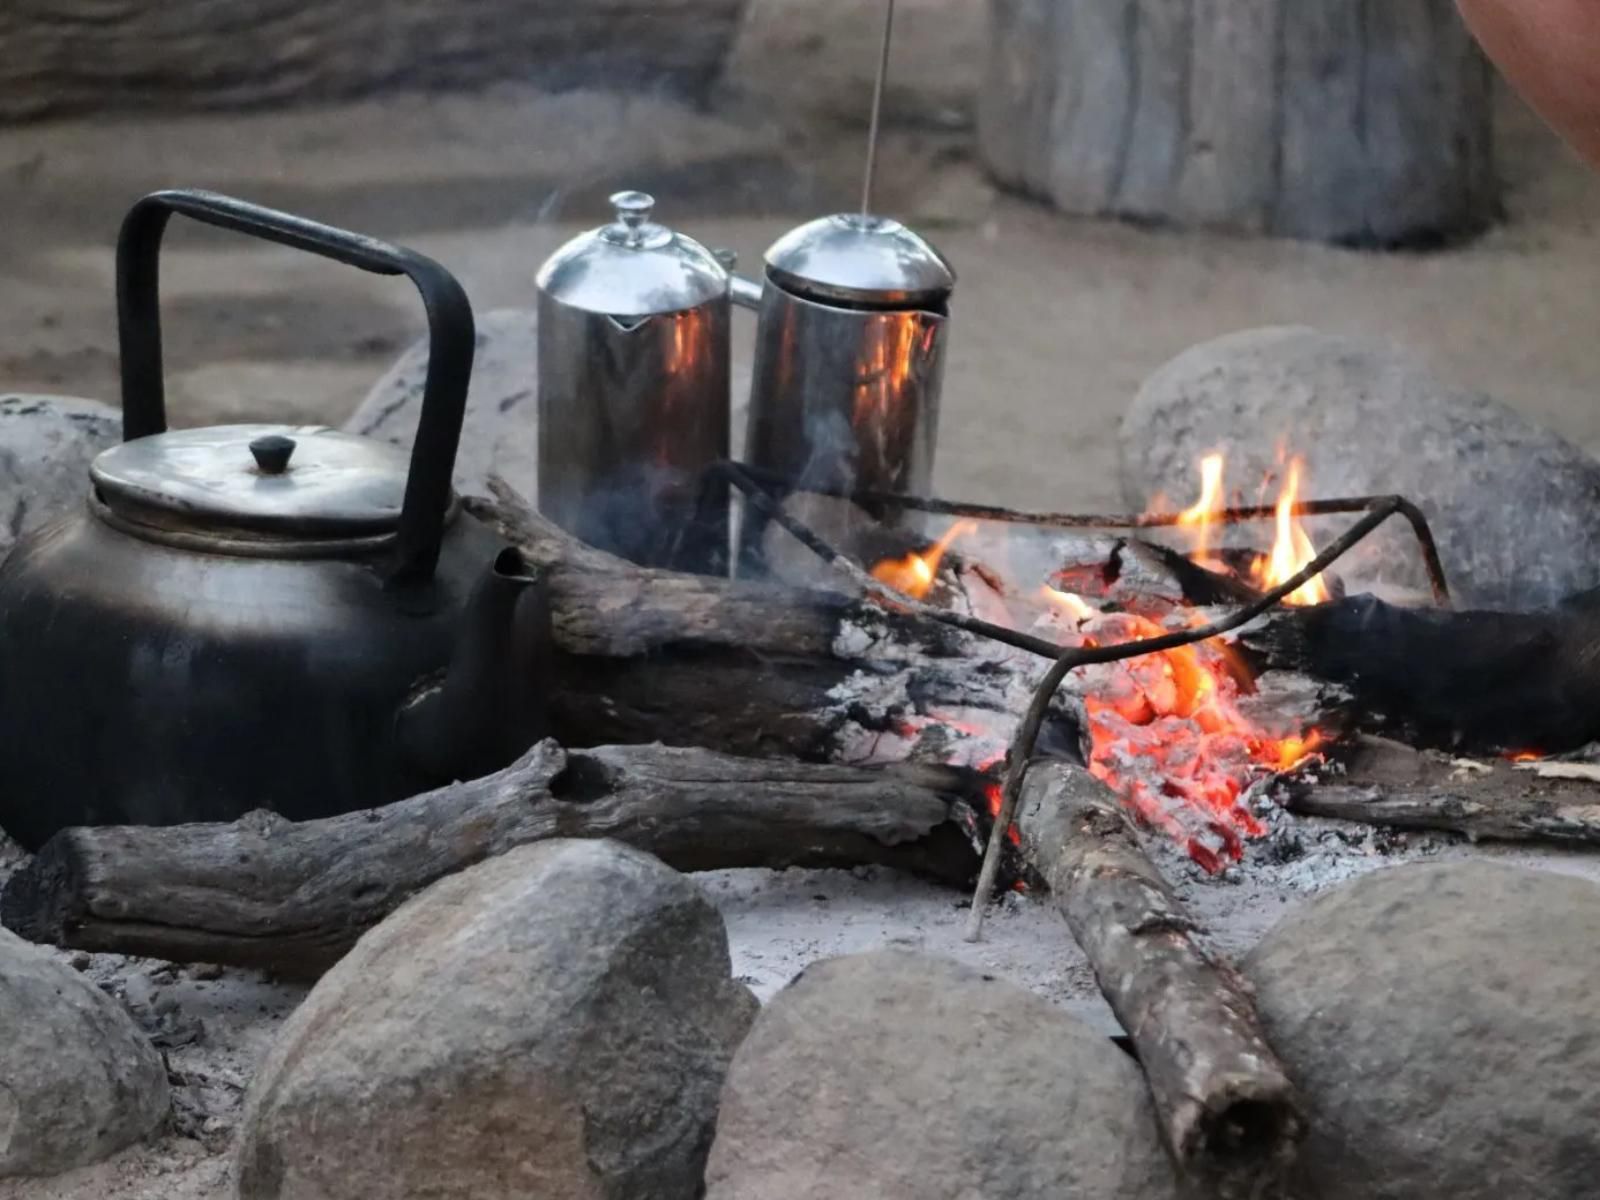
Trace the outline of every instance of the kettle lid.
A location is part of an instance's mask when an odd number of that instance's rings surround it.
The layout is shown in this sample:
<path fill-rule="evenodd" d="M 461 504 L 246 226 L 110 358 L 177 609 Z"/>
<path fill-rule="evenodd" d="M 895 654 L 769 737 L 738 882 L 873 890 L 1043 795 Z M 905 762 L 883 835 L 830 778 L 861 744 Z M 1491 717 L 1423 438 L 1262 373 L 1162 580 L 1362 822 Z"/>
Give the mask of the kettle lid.
<path fill-rule="evenodd" d="M 617 216 L 611 224 L 583 233 L 564 244 L 543 264 L 536 278 L 540 292 L 573 307 L 608 316 L 635 317 L 686 310 L 729 292 L 729 274 L 720 261 L 698 241 L 650 220 L 655 201 L 647 193 L 625 190 L 609 197 Z"/>
<path fill-rule="evenodd" d="M 769 273 L 789 289 L 807 295 L 853 303 L 884 304 L 918 304 L 939 302 L 953 289 L 956 279 L 950 263 L 926 240 L 902 224 L 888 217 L 848 212 L 819 218 L 791 230 L 770 247 L 765 255 Z"/>
<path fill-rule="evenodd" d="M 391 533 L 399 524 L 409 464 L 403 452 L 383 442 L 321 426 L 240 424 L 170 431 L 131 440 L 102 451 L 90 465 L 91 479 L 101 501 L 118 515 L 144 523 L 157 516 L 164 526 L 177 518 L 193 533 L 247 531 L 294 536 L 361 537 Z"/>

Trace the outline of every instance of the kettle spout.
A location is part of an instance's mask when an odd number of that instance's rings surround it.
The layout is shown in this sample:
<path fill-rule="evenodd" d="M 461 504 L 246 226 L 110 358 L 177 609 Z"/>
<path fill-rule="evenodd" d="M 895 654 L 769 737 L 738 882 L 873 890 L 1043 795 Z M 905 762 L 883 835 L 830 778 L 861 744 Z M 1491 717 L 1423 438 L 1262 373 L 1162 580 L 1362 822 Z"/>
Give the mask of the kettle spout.
<path fill-rule="evenodd" d="M 546 735 L 548 720 L 545 690 L 550 671 L 551 617 L 547 585 L 517 549 L 507 547 L 485 569 L 464 609 L 462 629 L 444 680 L 413 698 L 397 715 L 397 736 L 402 756 L 421 773 L 441 781 L 482 777 L 506 766 Z"/>

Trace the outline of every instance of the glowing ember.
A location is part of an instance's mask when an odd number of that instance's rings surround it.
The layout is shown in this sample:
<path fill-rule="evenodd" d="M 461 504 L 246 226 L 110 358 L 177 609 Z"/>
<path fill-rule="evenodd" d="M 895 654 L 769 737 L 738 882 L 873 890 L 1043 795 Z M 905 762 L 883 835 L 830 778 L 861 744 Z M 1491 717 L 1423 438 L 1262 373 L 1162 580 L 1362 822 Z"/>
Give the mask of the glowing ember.
<path fill-rule="evenodd" d="M 1234 704 L 1239 690 L 1222 649 L 1207 642 L 1085 670 L 1085 703 L 1090 725 L 1089 770 L 1115 790 L 1144 822 L 1174 838 L 1205 869 L 1214 873 L 1241 856 L 1243 840 L 1262 835 L 1263 827 L 1240 801 L 1246 786 L 1266 771 L 1288 770 L 1310 756 L 1317 744 L 1316 734 L 1273 736 L 1242 715 Z M 1124 613 L 1103 616 L 1093 626 L 1094 640 L 1104 645 L 1157 636 L 1167 630 L 1146 617 Z"/>
<path fill-rule="evenodd" d="M 1003 803 L 1003 784 L 997 781 L 986 785 L 985 790 L 985 795 L 990 817 L 998 819 Z M 1021 843 L 1020 833 L 1013 824 L 1007 831 L 1008 840 L 1017 845 Z"/>
<path fill-rule="evenodd" d="M 1216 873 L 1242 857 L 1244 843 L 1266 831 L 1245 800 L 1247 788 L 1268 775 L 1290 770 L 1318 754 L 1320 734 L 1285 721 L 1271 729 L 1240 709 L 1241 691 L 1251 688 L 1249 670 L 1225 642 L 1214 640 L 1112 663 L 1085 666 L 1074 672 L 1074 691 L 1081 697 L 1086 717 L 1085 750 L 1090 771 L 1112 788 L 1143 823 L 1173 838 L 1205 870 Z M 1210 615 L 1161 595 L 1119 591 L 1118 577 L 1096 563 L 1064 567 L 1045 584 L 1010 587 L 994 581 L 995 618 L 1016 627 L 1033 620 L 1035 629 L 1063 645 L 1115 645 L 1205 623 Z M 992 813 L 999 811 L 1001 755 L 989 751 L 1012 732 L 990 727 L 979 709 L 941 712 L 931 709 L 899 718 L 908 725 L 896 735 L 911 740 L 929 726 L 940 726 L 950 737 L 940 753 L 991 776 L 987 797 Z M 1255 583 L 1267 588 L 1295 574 L 1316 552 L 1295 514 L 1304 472 L 1300 459 L 1289 459 L 1274 509 L 1276 536 L 1271 554 L 1261 555 Z M 1227 570 L 1217 553 L 1216 516 L 1226 505 L 1225 460 L 1217 453 L 1201 461 L 1201 496 L 1176 519 L 1194 538 L 1192 557 L 1213 570 Z M 961 521 L 923 552 L 879 563 L 872 572 L 877 579 L 919 600 L 928 594 L 951 542 L 977 527 Z M 1288 602 L 1310 604 L 1329 599 L 1321 578 L 1297 589 Z"/>
<path fill-rule="evenodd" d="M 920 553 L 913 553 L 903 558 L 881 561 L 870 570 L 873 578 L 915 599 L 924 599 L 935 580 L 942 559 L 955 539 L 976 529 L 976 524 L 971 521 L 960 521 L 950 527 L 931 547 Z"/>
<path fill-rule="evenodd" d="M 1192 559 L 1201 565 L 1214 566 L 1209 554 L 1210 531 L 1214 516 L 1223 509 L 1223 490 L 1224 456 L 1218 452 L 1204 457 L 1201 462 L 1202 490 L 1196 503 L 1178 515 L 1179 524 L 1196 530 Z"/>
<path fill-rule="evenodd" d="M 1290 461 L 1285 482 L 1276 503 L 1275 536 L 1271 555 L 1254 565 L 1252 573 L 1258 586 L 1265 590 L 1283 583 L 1314 559 L 1317 552 L 1292 510 L 1297 503 L 1302 462 L 1297 458 Z M 1317 576 L 1288 595 L 1284 601 L 1289 604 L 1304 605 L 1323 603 L 1329 599 L 1329 592 L 1321 577 Z"/>

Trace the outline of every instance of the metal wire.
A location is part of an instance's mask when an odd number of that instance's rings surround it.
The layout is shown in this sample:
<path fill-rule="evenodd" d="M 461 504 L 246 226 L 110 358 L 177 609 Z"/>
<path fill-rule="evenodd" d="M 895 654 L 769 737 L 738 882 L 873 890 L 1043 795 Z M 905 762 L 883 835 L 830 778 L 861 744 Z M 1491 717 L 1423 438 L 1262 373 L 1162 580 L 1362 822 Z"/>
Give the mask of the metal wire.
<path fill-rule="evenodd" d="M 1184 520 L 1180 513 L 1090 514 L 1021 511 L 1001 506 L 836 487 L 800 485 L 776 473 L 740 464 L 749 477 L 759 480 L 765 488 L 788 492 L 800 490 L 846 499 L 869 508 L 899 508 L 935 514 L 1038 527 L 1069 529 L 1135 529 L 1177 527 Z M 1449 607 L 1451 602 L 1447 580 L 1432 532 L 1422 511 L 1410 501 L 1394 494 L 1302 501 L 1290 508 L 1294 517 L 1319 516 L 1372 511 L 1383 505 L 1406 519 L 1418 543 L 1434 600 L 1441 607 Z M 1220 524 L 1235 524 L 1276 518 L 1277 506 L 1259 505 L 1225 508 L 1210 516 Z"/>
<path fill-rule="evenodd" d="M 880 600 L 921 618 L 964 630 L 1052 660 L 1066 649 L 1058 643 L 977 618 L 929 606 L 878 580 L 850 557 L 835 549 L 770 496 L 742 465 L 729 462 L 712 468 L 739 489 L 762 515 L 777 523 L 825 562 L 844 571 L 855 582 Z"/>
<path fill-rule="evenodd" d="M 1014 818 L 1026 771 L 1051 701 L 1067 675 L 1081 666 L 1109 663 L 1186 646 L 1228 633 L 1255 619 L 1323 572 L 1394 514 L 1405 516 L 1419 532 L 1426 556 L 1438 565 L 1425 522 L 1413 504 L 1397 495 L 1314 502 L 1299 507 L 1312 514 L 1365 510 L 1361 518 L 1294 574 L 1233 613 L 1199 627 L 1112 645 L 1063 647 L 985 622 L 926 606 L 877 581 L 858 564 L 830 546 L 780 505 L 745 465 L 727 462 L 711 469 L 736 486 L 763 515 L 779 524 L 830 565 L 841 567 L 866 588 L 916 616 L 969 630 L 1021 648 L 1054 654 L 1054 662 L 1038 686 L 1009 747 L 1000 807 L 990 831 L 966 931 L 967 941 L 980 938 L 985 908 L 999 872 L 1002 845 Z M 1110 528 L 1177 523 L 1165 517 L 1149 520 L 1143 517 L 1079 518 L 1079 523 Z M 927 508 L 930 502 L 880 493 L 851 493 L 860 502 Z M 978 518 L 980 509 L 996 514 L 992 519 L 1006 520 L 1009 514 L 986 506 L 944 506 Z M 1245 520 L 1274 515 L 1274 508 L 1234 509 Z M 1437 571 L 1436 595 L 1449 602 L 1441 568 Z"/>
<path fill-rule="evenodd" d="M 870 216 L 874 179 L 877 162 L 883 100 L 890 59 L 895 4 L 895 0 L 886 0 L 885 19 L 881 38 L 880 57 L 873 92 L 861 204 L 861 216 Z"/>

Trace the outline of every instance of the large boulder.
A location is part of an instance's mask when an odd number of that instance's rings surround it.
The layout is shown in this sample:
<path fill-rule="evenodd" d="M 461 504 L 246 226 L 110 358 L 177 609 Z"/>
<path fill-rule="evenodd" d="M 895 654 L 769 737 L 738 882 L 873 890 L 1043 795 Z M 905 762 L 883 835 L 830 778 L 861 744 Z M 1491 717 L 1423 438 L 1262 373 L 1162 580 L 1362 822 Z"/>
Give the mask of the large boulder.
<path fill-rule="evenodd" d="M 456 488 L 466 494 L 487 495 L 487 476 L 497 474 L 530 499 L 536 496 L 538 411 L 537 396 L 537 323 L 533 310 L 501 309 L 479 314 L 472 376 L 455 467 Z M 428 358 L 428 344 L 425 337 L 407 349 L 371 390 L 343 427 L 348 431 L 382 440 L 410 451 L 417 427 Z"/>
<path fill-rule="evenodd" d="M 499 1200 L 535 1196 L 548 1200 L 689 1200 L 698 1193 L 726 1066 L 757 1007 L 751 994 L 733 978 L 722 919 L 694 884 L 649 855 L 609 841 L 554 841 L 524 847 L 434 884 L 364 936 L 291 1017 L 251 1086 L 237 1157 L 237 1195 L 245 1200 L 333 1200 L 346 1197 Z"/>
<path fill-rule="evenodd" d="M 19 538 L 86 501 L 89 490 L 88 466 L 98 453 L 121 440 L 121 416 L 115 409 L 96 401 L 68 397 L 15 394 L 0 394 L 0 557 Z"/>
<path fill-rule="evenodd" d="M 1269 1039 L 1304 1093 L 1311 1129 L 1300 1156 L 1303 1200 L 1498 1200 L 1511 1196 L 1567 1200 L 1594 1196 L 1600 1169 L 1600 951 L 1600 888 L 1579 878 L 1484 863 L 1397 867 L 1371 874 L 1313 901 L 1275 926 L 1245 963 Z"/>
<path fill-rule="evenodd" d="M 161 1057 L 119 1003 L 49 953 L 0 929 L 0 1177 L 50 1175 L 98 1161 L 152 1134 L 170 1113 L 170 1101 L 166 1069 Z"/>
<path fill-rule="evenodd" d="M 896 950 L 828 960 L 810 967 L 766 1006 L 730 1069 L 707 1178 L 707 1200 L 956 1200 L 993 1197 L 1009 1200 L 1151 1200 L 1179 1195 L 1172 1167 L 1159 1140 L 1145 1083 L 1136 1065 L 1109 1040 L 1037 996 L 951 961 Z"/>
<path fill-rule="evenodd" d="M 1185 503 L 1199 494 L 1198 461 L 1213 449 L 1227 451 L 1227 482 L 1253 498 L 1258 483 L 1280 468 L 1280 446 L 1305 458 L 1307 496 L 1328 497 L 1399 493 L 1421 506 L 1436 536 L 1446 572 L 1459 600 L 1488 607 L 1533 608 L 1600 583 L 1600 461 L 1485 395 L 1446 381 L 1408 353 L 1386 343 L 1329 335 L 1303 327 L 1277 327 L 1240 332 L 1191 348 L 1150 376 L 1126 415 L 1121 430 L 1121 473 L 1126 500 L 1137 508 L 1159 492 Z M 1417 588 L 1424 583 L 1415 541 L 1397 518 L 1334 569 L 1352 583 L 1382 582 Z M 1320 544 L 1353 518 L 1321 520 L 1313 527 Z"/>

